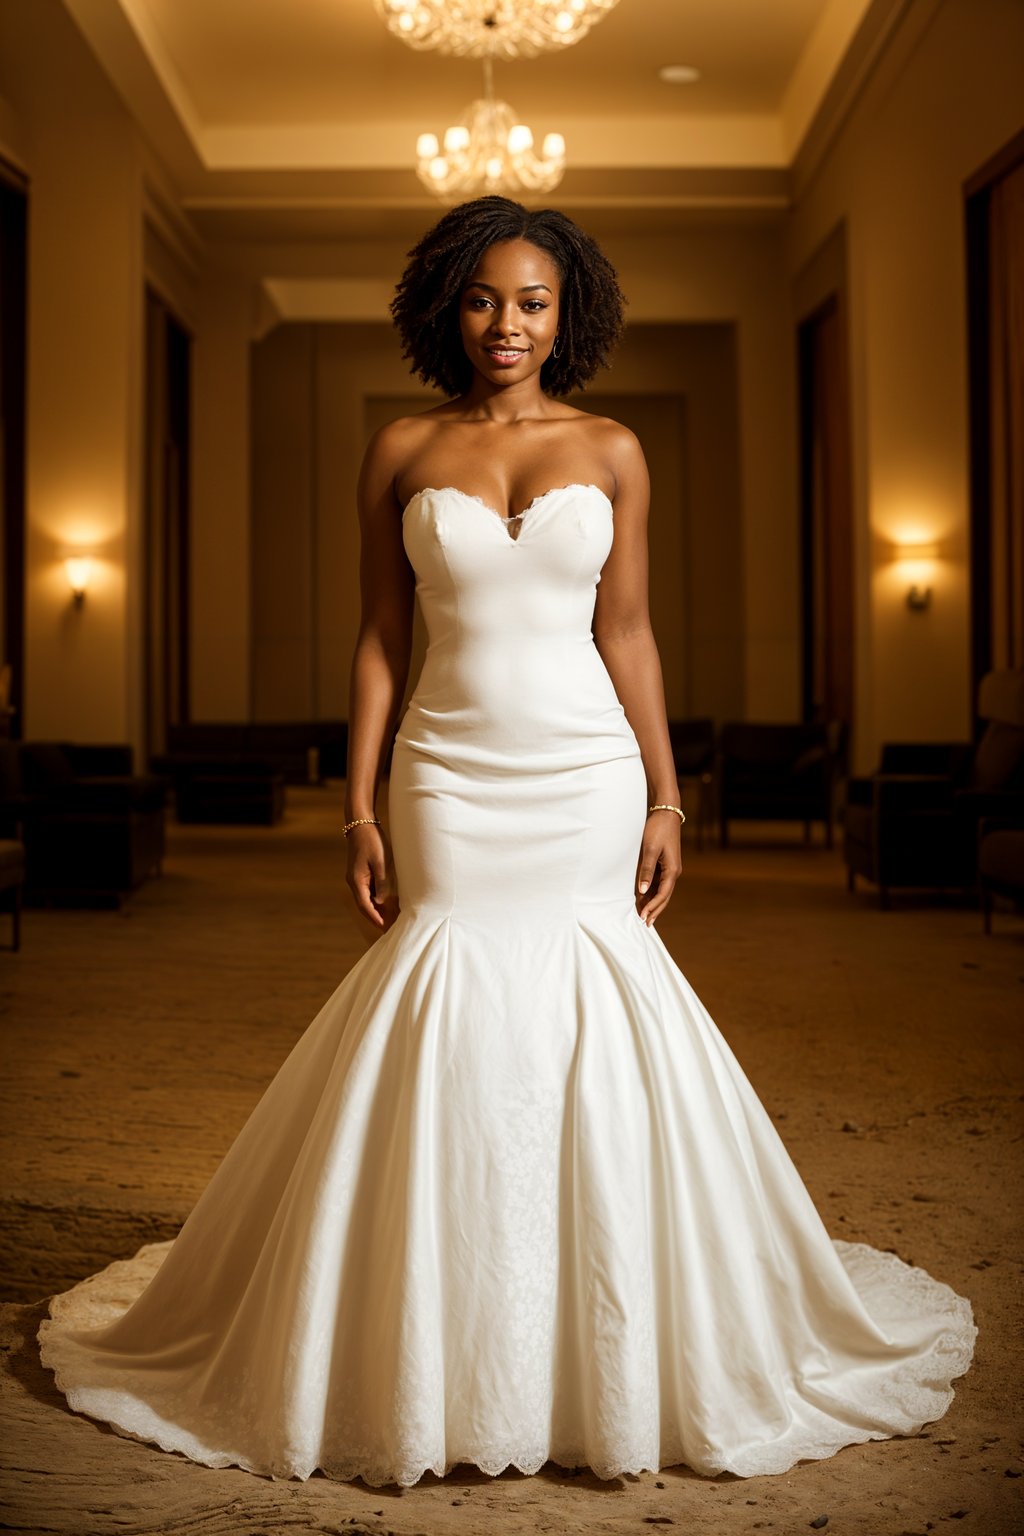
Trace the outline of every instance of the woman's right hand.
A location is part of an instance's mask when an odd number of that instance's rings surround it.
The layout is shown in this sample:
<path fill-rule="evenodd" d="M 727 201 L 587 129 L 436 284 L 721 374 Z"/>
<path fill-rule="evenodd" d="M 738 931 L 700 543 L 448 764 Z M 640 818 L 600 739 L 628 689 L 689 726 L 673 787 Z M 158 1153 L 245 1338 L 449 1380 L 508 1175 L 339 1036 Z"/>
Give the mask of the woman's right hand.
<path fill-rule="evenodd" d="M 378 929 L 385 931 L 393 924 L 399 913 L 398 894 L 394 878 L 391 854 L 380 827 L 369 823 L 353 827 L 346 839 L 348 846 L 347 882 L 353 893 L 358 910 Z"/>

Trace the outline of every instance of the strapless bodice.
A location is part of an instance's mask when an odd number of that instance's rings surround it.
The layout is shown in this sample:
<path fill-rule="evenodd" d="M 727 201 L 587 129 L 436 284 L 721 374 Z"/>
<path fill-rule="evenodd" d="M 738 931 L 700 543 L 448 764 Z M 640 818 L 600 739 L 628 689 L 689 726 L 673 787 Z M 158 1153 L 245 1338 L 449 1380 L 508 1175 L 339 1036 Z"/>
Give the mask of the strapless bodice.
<path fill-rule="evenodd" d="M 479 498 L 453 487 L 422 489 L 410 499 L 403 516 L 403 543 L 412 566 L 429 642 L 423 668 L 399 732 L 399 739 L 454 761 L 486 739 L 488 750 L 527 750 L 545 768 L 638 754 L 639 748 L 594 641 L 592 627 L 598 582 L 613 541 L 613 507 L 607 495 L 595 484 L 573 484 L 550 489 L 509 519 Z M 509 523 L 519 524 L 514 538 Z"/>
<path fill-rule="evenodd" d="M 417 576 L 417 588 L 431 645 L 454 640 L 458 628 L 483 636 L 492 633 L 504 642 L 565 633 L 590 636 L 597 582 L 613 541 L 613 514 L 611 500 L 594 484 L 574 484 L 549 490 L 508 519 L 481 499 L 453 487 L 421 489 L 408 503 L 403 518 L 405 547 Z"/>

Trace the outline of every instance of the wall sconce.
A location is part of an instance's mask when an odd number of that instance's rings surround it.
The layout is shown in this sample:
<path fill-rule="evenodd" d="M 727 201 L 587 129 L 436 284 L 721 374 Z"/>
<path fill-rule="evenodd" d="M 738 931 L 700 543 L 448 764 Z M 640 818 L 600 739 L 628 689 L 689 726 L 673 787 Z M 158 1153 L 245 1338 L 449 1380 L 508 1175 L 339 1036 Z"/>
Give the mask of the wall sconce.
<path fill-rule="evenodd" d="M 79 608 L 83 606 L 92 570 L 92 560 L 87 556 L 77 555 L 64 558 L 64 567 L 73 596 L 74 607 Z"/>
<path fill-rule="evenodd" d="M 913 612 L 923 612 L 928 610 L 932 604 L 933 590 L 928 580 L 939 554 L 938 544 L 933 543 L 901 543 L 893 545 L 892 558 L 900 569 L 898 574 L 910 583 L 906 593 L 906 605 Z"/>

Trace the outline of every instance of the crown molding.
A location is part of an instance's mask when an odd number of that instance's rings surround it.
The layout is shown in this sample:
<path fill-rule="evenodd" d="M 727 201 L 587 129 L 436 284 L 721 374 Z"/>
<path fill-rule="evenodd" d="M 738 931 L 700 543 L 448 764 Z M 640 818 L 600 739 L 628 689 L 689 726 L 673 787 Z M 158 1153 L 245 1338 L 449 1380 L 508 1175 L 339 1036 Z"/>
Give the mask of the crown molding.
<path fill-rule="evenodd" d="M 793 158 L 791 183 L 794 200 L 800 197 L 827 156 L 862 97 L 881 74 L 896 76 L 943 5 L 943 0 L 872 0 Z"/>
<path fill-rule="evenodd" d="M 582 116 L 560 120 L 573 158 L 557 196 L 563 206 L 771 214 L 789 205 L 814 174 L 883 59 L 909 36 L 917 37 L 943 0 L 829 0 L 801 55 L 778 114 L 723 115 Z M 231 127 L 205 125 L 142 0 L 63 0 L 138 125 L 154 156 L 165 168 L 199 234 L 226 236 L 277 216 L 309 229 L 343 209 L 435 209 L 440 206 L 420 185 L 413 169 L 413 146 L 422 121 L 382 118 L 379 122 Z"/>

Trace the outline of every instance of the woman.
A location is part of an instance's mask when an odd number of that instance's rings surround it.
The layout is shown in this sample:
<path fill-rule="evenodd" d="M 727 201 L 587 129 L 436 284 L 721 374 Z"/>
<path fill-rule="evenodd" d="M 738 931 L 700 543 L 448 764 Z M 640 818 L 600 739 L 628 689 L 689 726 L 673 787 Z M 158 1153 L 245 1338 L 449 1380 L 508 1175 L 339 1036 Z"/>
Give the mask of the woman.
<path fill-rule="evenodd" d="M 59 1298 L 41 1331 L 42 1353 L 74 1407 L 196 1460 L 281 1476 L 331 1475 L 405 1484 L 469 1461 L 490 1473 L 588 1464 L 602 1478 L 684 1462 L 704 1475 L 776 1473 L 854 1442 L 913 1432 L 945 1411 L 976 1337 L 969 1302 L 889 1253 L 830 1239 L 792 1163 L 725 1041 L 665 949 L 655 926 L 680 872 L 680 813 L 658 661 L 646 607 L 646 473 L 637 441 L 620 426 L 558 403 L 604 363 L 620 329 L 622 302 L 611 267 L 565 216 L 487 197 L 449 212 L 415 249 L 392 308 L 416 372 L 449 395 L 448 404 L 387 426 L 370 445 L 360 483 L 364 617 L 354 662 L 348 803 L 349 879 L 360 908 L 382 935 L 340 985 L 284 1064 L 174 1243 L 156 1246 Z M 426 662 L 395 739 L 388 795 L 394 868 L 374 799 L 408 669 L 414 583 L 430 634 Z"/>
<path fill-rule="evenodd" d="M 623 300 L 613 271 L 594 243 L 562 216 L 548 211 L 532 216 L 529 240 L 516 236 L 523 217 L 517 205 L 489 196 L 455 210 L 422 240 L 400 285 L 392 310 L 417 374 L 455 398 L 433 410 L 389 424 L 371 442 L 361 477 L 363 623 L 354 661 L 347 819 L 353 819 L 349 879 L 361 911 L 383 929 L 398 915 L 382 833 L 372 822 L 381 764 L 407 677 L 411 637 L 413 572 L 403 544 L 403 508 L 414 523 L 444 526 L 444 517 L 479 518 L 488 510 L 506 524 L 507 537 L 531 539 L 534 524 L 557 515 L 557 500 L 590 503 L 579 513 L 601 537 L 608 529 L 604 509 L 614 505 L 615 540 L 602 571 L 592 633 L 600 654 L 580 657 L 581 682 L 602 689 L 604 706 L 617 716 L 614 757 L 636 760 L 638 742 L 652 801 L 661 805 L 647 817 L 637 876 L 644 920 L 651 924 L 667 904 L 680 869 L 679 793 L 667 728 L 660 662 L 647 615 L 647 470 L 636 436 L 615 422 L 562 405 L 555 397 L 581 387 L 604 365 L 622 329 Z M 508 633 L 494 623 L 496 652 L 482 656 L 483 640 L 466 659 L 473 668 L 495 663 L 506 679 L 480 678 L 508 695 L 509 647 L 515 650 L 513 696 L 527 708 L 522 726 L 549 753 L 553 721 L 535 718 L 536 694 L 552 664 L 550 627 L 545 623 L 531 633 L 512 616 Z M 551 787 L 528 780 L 520 761 L 512 794 L 515 804 L 532 791 L 548 802 Z M 532 853 L 523 867 L 524 898 L 535 903 L 543 874 Z M 453 766 L 450 717 L 437 720 L 438 751 Z M 399 737 L 400 747 L 428 726 L 416 704 Z M 393 771 L 391 799 L 407 806 L 411 787 Z M 564 725 L 570 685 L 565 677 L 553 703 Z M 598 721 L 580 710 L 583 753 Z M 488 729 L 494 705 L 481 696 L 479 724 Z M 563 294 L 563 273 L 572 262 L 575 278 Z M 436 660 L 416 697 L 431 688 Z"/>

